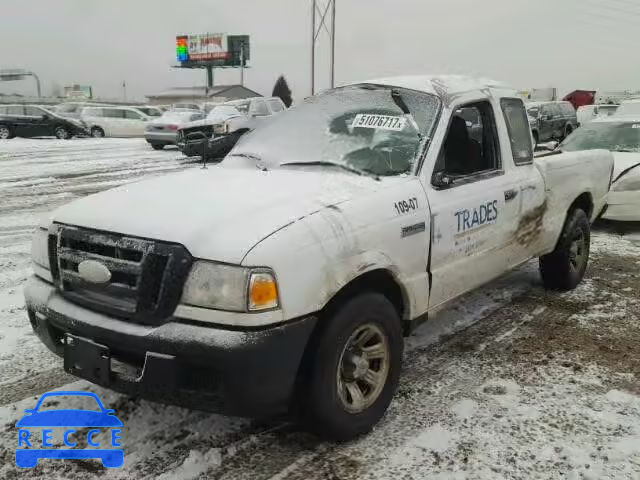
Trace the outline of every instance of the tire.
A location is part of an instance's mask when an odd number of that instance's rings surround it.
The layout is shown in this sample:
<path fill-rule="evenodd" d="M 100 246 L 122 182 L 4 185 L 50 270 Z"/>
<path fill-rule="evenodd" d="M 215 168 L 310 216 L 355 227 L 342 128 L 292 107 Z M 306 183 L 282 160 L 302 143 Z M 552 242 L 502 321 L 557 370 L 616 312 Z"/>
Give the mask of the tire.
<path fill-rule="evenodd" d="M 91 137 L 96 138 L 103 138 L 105 135 L 105 133 L 103 129 L 99 127 L 92 127 L 90 131 Z"/>
<path fill-rule="evenodd" d="M 397 311 L 387 298 L 377 293 L 363 293 L 347 300 L 321 321 L 325 322 L 310 344 L 304 381 L 302 403 L 303 420 L 308 428 L 324 438 L 336 441 L 346 441 L 369 431 L 382 417 L 389 406 L 398 384 L 402 362 L 403 344 L 401 324 Z M 370 349 L 377 346 L 377 352 L 371 352 L 368 360 L 362 352 L 361 347 Z M 354 390 L 360 391 L 360 404 Z M 351 359 L 347 356 L 350 351 L 355 352 Z"/>
<path fill-rule="evenodd" d="M 583 210 L 578 208 L 569 213 L 559 240 L 554 251 L 541 257 L 539 261 L 540 271 L 545 289 L 567 291 L 575 288 L 581 281 L 584 276 L 588 262 L 590 246 L 590 224 L 587 215 Z"/>
<path fill-rule="evenodd" d="M 568 137 L 573 131 L 573 127 L 571 125 L 567 125 L 565 129 L 564 138 Z"/>
<path fill-rule="evenodd" d="M 165 146 L 164 144 L 156 143 L 151 143 L 151 147 L 155 150 L 163 150 Z"/>
<path fill-rule="evenodd" d="M 65 139 L 67 140 L 71 138 L 70 132 L 67 128 L 62 126 L 59 126 L 55 128 L 54 133 L 57 139 Z"/>
<path fill-rule="evenodd" d="M 0 140 L 4 140 L 11 139 L 15 136 L 14 135 L 10 127 L 5 125 L 0 125 Z"/>

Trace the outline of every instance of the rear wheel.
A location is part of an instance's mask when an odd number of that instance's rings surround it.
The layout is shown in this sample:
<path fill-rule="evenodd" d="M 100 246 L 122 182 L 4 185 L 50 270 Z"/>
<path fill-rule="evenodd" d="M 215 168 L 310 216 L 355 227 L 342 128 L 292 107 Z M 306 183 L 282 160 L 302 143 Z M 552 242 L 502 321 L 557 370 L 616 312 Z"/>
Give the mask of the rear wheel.
<path fill-rule="evenodd" d="M 57 126 L 54 132 L 56 138 L 61 139 L 70 139 L 71 137 L 69 130 L 65 127 L 61 126 Z"/>
<path fill-rule="evenodd" d="M 151 147 L 155 150 L 160 150 L 164 149 L 165 145 L 160 143 L 151 143 Z"/>
<path fill-rule="evenodd" d="M 400 320 L 394 307 L 385 296 L 377 293 L 363 293 L 345 302 L 328 318 L 320 320 L 326 322 L 310 347 L 309 366 L 304 402 L 305 419 L 311 430 L 328 439 L 342 441 L 350 439 L 367 432 L 382 418 L 390 403 L 398 383 L 401 366 L 403 343 Z"/>
<path fill-rule="evenodd" d="M 590 224 L 586 213 L 581 209 L 575 209 L 569 213 L 559 240 L 555 250 L 549 254 L 541 257 L 539 261 L 541 275 L 545 288 L 564 291 L 573 289 L 581 282 L 587 267 L 590 248 Z"/>
<path fill-rule="evenodd" d="M 4 140 L 13 138 L 14 135 L 13 135 L 12 131 L 8 126 L 4 125 L 0 125 L 0 139 Z"/>
<path fill-rule="evenodd" d="M 105 135 L 105 133 L 103 129 L 99 127 L 93 127 L 90 132 L 91 132 L 91 136 L 95 138 L 103 138 Z"/>

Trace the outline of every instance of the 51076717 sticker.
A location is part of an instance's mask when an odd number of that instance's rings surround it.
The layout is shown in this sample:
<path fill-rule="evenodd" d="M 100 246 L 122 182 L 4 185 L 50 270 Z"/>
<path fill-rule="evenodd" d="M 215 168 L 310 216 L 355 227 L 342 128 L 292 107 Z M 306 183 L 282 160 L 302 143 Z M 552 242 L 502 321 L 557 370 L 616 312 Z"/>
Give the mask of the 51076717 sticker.
<path fill-rule="evenodd" d="M 407 118 L 400 116 L 394 116 L 374 114 L 357 114 L 351 126 L 353 128 L 366 128 L 399 131 L 403 130 L 407 123 Z"/>

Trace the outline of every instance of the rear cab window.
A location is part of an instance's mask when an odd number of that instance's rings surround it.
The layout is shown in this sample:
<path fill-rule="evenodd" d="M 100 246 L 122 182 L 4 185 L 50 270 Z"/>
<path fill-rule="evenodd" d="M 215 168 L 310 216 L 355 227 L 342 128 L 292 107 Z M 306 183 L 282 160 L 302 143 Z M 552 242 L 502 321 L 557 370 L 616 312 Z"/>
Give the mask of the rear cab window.
<path fill-rule="evenodd" d="M 533 161 L 533 149 L 529 122 L 527 116 L 527 112 L 521 99 L 515 98 L 503 98 L 500 103 L 503 114 L 509 135 L 514 162 L 517 166 L 531 164 Z"/>

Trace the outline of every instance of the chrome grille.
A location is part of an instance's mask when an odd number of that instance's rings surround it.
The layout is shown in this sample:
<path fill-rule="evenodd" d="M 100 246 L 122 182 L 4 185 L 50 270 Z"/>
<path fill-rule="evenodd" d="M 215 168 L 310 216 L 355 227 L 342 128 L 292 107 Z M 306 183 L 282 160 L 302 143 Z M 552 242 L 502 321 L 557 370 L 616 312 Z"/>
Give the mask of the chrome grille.
<path fill-rule="evenodd" d="M 126 318 L 139 323 L 156 324 L 171 315 L 179 300 L 192 260 L 185 248 L 178 245 L 67 226 L 59 226 L 58 230 L 49 243 L 52 271 L 59 290 L 69 300 L 95 310 Z M 90 283 L 78 273 L 78 265 L 87 260 L 94 260 L 105 266 L 111 273 L 110 281 L 102 284 Z"/>

